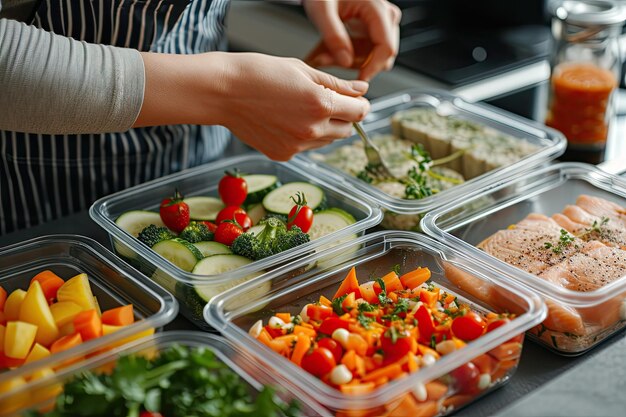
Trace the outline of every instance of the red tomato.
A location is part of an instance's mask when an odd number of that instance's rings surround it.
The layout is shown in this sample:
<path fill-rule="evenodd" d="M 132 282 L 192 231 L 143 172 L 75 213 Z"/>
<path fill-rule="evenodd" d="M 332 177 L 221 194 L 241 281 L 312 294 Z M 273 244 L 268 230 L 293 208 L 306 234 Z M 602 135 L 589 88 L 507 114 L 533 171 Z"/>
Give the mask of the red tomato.
<path fill-rule="evenodd" d="M 469 341 L 476 339 L 484 333 L 485 326 L 480 316 L 473 312 L 467 312 L 464 316 L 458 317 L 453 320 L 451 328 L 455 336 L 462 340 Z"/>
<path fill-rule="evenodd" d="M 458 394 L 470 394 L 478 392 L 478 384 L 480 376 L 480 370 L 471 362 L 469 362 L 452 371 L 450 374 L 455 380 L 455 386 Z"/>
<path fill-rule="evenodd" d="M 507 318 L 503 318 L 501 319 L 497 319 L 489 323 L 487 327 L 487 332 L 490 332 L 503 325 L 510 322 L 511 321 Z"/>
<path fill-rule="evenodd" d="M 233 173 L 227 171 L 220 181 L 218 187 L 219 194 L 223 202 L 228 206 L 240 206 L 245 200 L 247 196 L 247 192 L 248 188 L 245 179 L 241 177 L 237 171 Z"/>
<path fill-rule="evenodd" d="M 214 233 L 216 231 L 217 227 L 218 226 L 214 223 L 209 221 L 203 221 L 202 223 L 206 225 L 209 230 Z"/>
<path fill-rule="evenodd" d="M 235 239 L 243 233 L 243 231 L 240 227 L 233 223 L 229 222 L 222 222 L 217 228 L 214 236 L 214 240 L 227 246 L 231 246 Z"/>
<path fill-rule="evenodd" d="M 322 305 L 308 304 L 306 312 L 307 316 L 312 320 L 321 321 L 329 317 L 333 314 L 333 309 L 329 307 Z"/>
<path fill-rule="evenodd" d="M 190 223 L 190 211 L 188 205 L 183 200 L 182 194 L 177 189 L 173 197 L 164 199 L 161 204 L 159 210 L 161 219 L 166 226 L 174 232 L 179 233 Z"/>
<path fill-rule="evenodd" d="M 349 328 L 349 322 L 345 320 L 341 319 L 337 317 L 329 317 L 324 320 L 321 324 L 318 330 L 319 332 L 324 334 L 331 335 L 336 329 L 341 328 L 348 330 Z"/>
<path fill-rule="evenodd" d="M 288 215 L 287 228 L 290 229 L 294 226 L 298 226 L 305 234 L 309 231 L 313 223 L 313 210 L 305 204 L 307 204 L 306 199 L 303 193 L 298 192 L 295 198 L 291 197 L 295 204 Z"/>
<path fill-rule="evenodd" d="M 274 338 L 282 336 L 285 334 L 284 330 L 279 328 L 279 329 L 269 327 L 269 325 L 263 326 L 273 339 Z"/>
<path fill-rule="evenodd" d="M 331 338 L 323 338 L 318 341 L 318 347 L 325 348 L 329 350 L 332 354 L 337 364 L 341 361 L 343 354 L 343 349 L 341 345 L 336 341 Z"/>
<path fill-rule="evenodd" d="M 400 330 L 396 329 L 395 333 L 396 333 L 395 341 L 391 330 L 386 331 L 381 338 L 381 347 L 384 353 L 385 359 L 392 361 L 400 358 L 417 348 L 416 342 L 415 341 L 407 330 Z"/>
<path fill-rule="evenodd" d="M 140 415 L 140 417 L 163 417 L 163 415 L 161 413 L 145 411 L 142 411 Z"/>
<path fill-rule="evenodd" d="M 328 348 L 319 347 L 303 357 L 301 364 L 302 368 L 307 371 L 316 376 L 321 377 L 329 373 L 337 365 L 334 356 Z"/>
<path fill-rule="evenodd" d="M 415 317 L 418 321 L 419 337 L 419 342 L 423 344 L 430 345 L 431 341 L 431 337 L 435 329 L 434 323 L 431 314 L 425 306 L 421 305 L 416 312 Z"/>

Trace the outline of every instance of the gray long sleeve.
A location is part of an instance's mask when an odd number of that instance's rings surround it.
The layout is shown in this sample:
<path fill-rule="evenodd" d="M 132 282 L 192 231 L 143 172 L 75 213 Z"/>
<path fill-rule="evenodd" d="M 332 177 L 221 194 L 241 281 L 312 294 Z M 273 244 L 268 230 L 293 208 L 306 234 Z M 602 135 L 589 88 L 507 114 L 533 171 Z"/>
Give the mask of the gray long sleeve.
<path fill-rule="evenodd" d="M 136 120 L 143 102 L 145 76 L 142 58 L 137 50 L 85 43 L 61 36 L 12 20 L 0 19 L 0 130 L 48 134 L 67 134 L 117 132 L 128 130 Z"/>

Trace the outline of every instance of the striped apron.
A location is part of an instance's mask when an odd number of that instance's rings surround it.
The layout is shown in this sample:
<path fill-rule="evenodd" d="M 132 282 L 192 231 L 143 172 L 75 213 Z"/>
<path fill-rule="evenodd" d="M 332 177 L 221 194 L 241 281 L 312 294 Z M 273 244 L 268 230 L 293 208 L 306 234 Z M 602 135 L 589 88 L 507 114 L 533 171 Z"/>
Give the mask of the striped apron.
<path fill-rule="evenodd" d="M 217 126 L 176 125 L 132 129 L 127 132 L 83 135 L 40 135 L 0 131 L 0 235 L 87 209 L 97 198 L 164 175 L 216 159 L 222 154 L 231 136 L 227 129 Z M 35 14 L 33 24 L 48 31 L 93 43 L 105 44 L 163 53 L 196 53 L 224 49 L 225 17 L 230 0 L 42 0 Z"/>

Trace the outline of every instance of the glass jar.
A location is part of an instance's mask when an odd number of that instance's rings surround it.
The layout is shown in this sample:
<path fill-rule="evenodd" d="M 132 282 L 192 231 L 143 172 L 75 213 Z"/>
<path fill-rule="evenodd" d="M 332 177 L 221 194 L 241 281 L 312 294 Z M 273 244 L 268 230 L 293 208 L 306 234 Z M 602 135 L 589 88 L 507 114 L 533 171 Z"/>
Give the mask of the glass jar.
<path fill-rule="evenodd" d="M 619 37 L 626 16 L 622 7 L 613 1 L 607 0 L 594 0 L 580 1 L 567 0 L 555 2 L 552 8 L 552 31 L 554 38 L 554 48 L 551 63 L 550 97 L 546 119 L 547 125 L 561 131 L 568 138 L 568 150 L 562 159 L 597 163 L 601 162 L 606 144 L 610 123 L 614 113 L 614 92 L 619 84 L 622 61 L 619 44 Z"/>

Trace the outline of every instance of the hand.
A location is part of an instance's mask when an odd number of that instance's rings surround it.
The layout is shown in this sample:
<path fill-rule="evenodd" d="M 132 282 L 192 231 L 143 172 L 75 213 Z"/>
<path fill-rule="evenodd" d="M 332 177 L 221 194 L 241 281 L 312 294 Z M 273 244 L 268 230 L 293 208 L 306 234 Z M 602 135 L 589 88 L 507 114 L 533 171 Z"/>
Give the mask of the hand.
<path fill-rule="evenodd" d="M 304 7 L 308 15 L 319 30 L 322 36 L 322 43 L 309 54 L 305 61 L 315 67 L 336 65 L 347 68 L 355 68 L 360 70 L 358 78 L 368 81 L 381 71 L 391 69 L 398 51 L 399 41 L 399 25 L 401 17 L 401 12 L 399 8 L 386 0 L 304 0 Z"/>
<path fill-rule="evenodd" d="M 170 124 L 217 124 L 225 126 L 246 143 L 275 160 L 289 160 L 295 153 L 326 145 L 339 138 L 350 136 L 353 122 L 362 120 L 369 111 L 369 103 L 363 96 L 369 87 L 365 81 L 346 81 L 317 70 L 296 59 L 274 57 L 260 54 L 211 52 L 197 55 L 177 55 L 142 53 L 146 71 L 146 80 L 144 102 L 135 127 Z"/>

